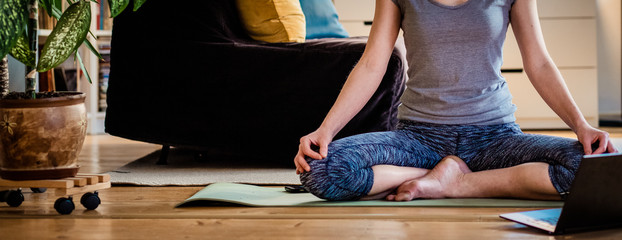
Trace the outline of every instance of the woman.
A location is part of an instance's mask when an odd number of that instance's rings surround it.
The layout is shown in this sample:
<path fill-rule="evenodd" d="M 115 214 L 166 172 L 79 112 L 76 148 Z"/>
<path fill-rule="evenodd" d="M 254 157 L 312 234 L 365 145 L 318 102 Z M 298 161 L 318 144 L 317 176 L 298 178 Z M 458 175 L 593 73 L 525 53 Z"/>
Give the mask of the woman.
<path fill-rule="evenodd" d="M 407 201 L 417 198 L 476 197 L 504 197 L 534 199 L 560 199 L 566 195 L 583 154 L 597 154 L 607 152 L 617 152 L 606 133 L 589 126 L 570 95 L 562 77 L 546 50 L 538 19 L 535 0 L 377 0 L 375 16 L 366 48 L 361 59 L 349 76 L 337 100 L 317 130 L 301 138 L 298 153 L 294 161 L 304 187 L 317 196 L 331 200 L 376 199 Z M 500 74 L 503 43 L 510 23 L 522 55 L 525 70 L 534 87 L 545 101 L 577 135 L 578 140 L 522 133 L 513 116 L 515 110 L 506 82 Z M 365 104 L 378 86 L 383 76 L 400 28 L 404 31 L 409 67 L 409 79 L 398 110 L 398 130 L 357 135 L 331 142 L 334 136 Z"/>

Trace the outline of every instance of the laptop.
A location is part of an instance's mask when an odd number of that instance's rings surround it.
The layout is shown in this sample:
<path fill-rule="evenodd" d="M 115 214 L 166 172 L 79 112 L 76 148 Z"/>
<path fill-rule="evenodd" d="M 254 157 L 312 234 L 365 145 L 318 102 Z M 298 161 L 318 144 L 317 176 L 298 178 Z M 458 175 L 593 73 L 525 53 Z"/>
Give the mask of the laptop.
<path fill-rule="evenodd" d="M 622 190 L 622 157 L 622 153 L 607 153 L 609 154 L 588 155 L 584 156 L 572 184 L 570 192 L 566 199 L 562 208 L 540 210 L 501 214 L 499 217 L 546 231 L 551 234 L 557 234 L 602 229 L 622 226 Z"/>

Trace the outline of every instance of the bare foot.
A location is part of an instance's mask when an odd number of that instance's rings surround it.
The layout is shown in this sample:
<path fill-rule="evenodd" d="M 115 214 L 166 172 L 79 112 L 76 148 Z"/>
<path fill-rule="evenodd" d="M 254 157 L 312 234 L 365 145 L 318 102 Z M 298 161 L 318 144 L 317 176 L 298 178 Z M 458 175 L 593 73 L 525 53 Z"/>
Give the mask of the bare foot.
<path fill-rule="evenodd" d="M 467 173 L 470 173 L 471 171 L 463 160 L 455 156 L 448 156 L 443 159 L 426 175 L 420 178 L 405 182 L 398 187 L 396 193 L 388 195 L 386 198 L 387 200 L 404 201 L 409 201 L 418 198 L 435 198 L 456 197 L 457 195 L 456 191 L 461 178 Z"/>

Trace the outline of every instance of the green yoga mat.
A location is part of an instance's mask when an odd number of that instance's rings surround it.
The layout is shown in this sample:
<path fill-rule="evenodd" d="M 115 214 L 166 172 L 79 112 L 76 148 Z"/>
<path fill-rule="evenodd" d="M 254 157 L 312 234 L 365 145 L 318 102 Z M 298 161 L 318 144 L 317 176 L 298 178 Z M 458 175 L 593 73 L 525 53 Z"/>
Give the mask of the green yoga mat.
<path fill-rule="evenodd" d="M 436 199 L 416 200 L 405 202 L 386 201 L 380 200 L 358 201 L 327 201 L 316 197 L 309 193 L 288 193 L 281 187 L 263 187 L 245 184 L 227 183 L 215 183 L 206 187 L 175 207 L 192 206 L 229 205 L 260 207 L 405 207 L 409 206 L 414 207 L 503 207 L 536 208 L 560 208 L 564 203 L 560 201 L 543 201 L 504 199 L 476 198 L 464 199 Z"/>

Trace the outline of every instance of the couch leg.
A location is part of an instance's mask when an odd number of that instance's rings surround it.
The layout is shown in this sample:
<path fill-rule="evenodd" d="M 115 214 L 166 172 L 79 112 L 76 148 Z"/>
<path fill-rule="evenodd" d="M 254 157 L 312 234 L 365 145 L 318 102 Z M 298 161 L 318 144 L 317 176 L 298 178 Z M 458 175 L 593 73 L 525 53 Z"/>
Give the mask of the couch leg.
<path fill-rule="evenodd" d="M 156 164 L 159 165 L 166 165 L 168 164 L 167 159 L 169 154 L 170 146 L 168 145 L 163 145 L 161 151 L 161 153 L 159 159 Z"/>

